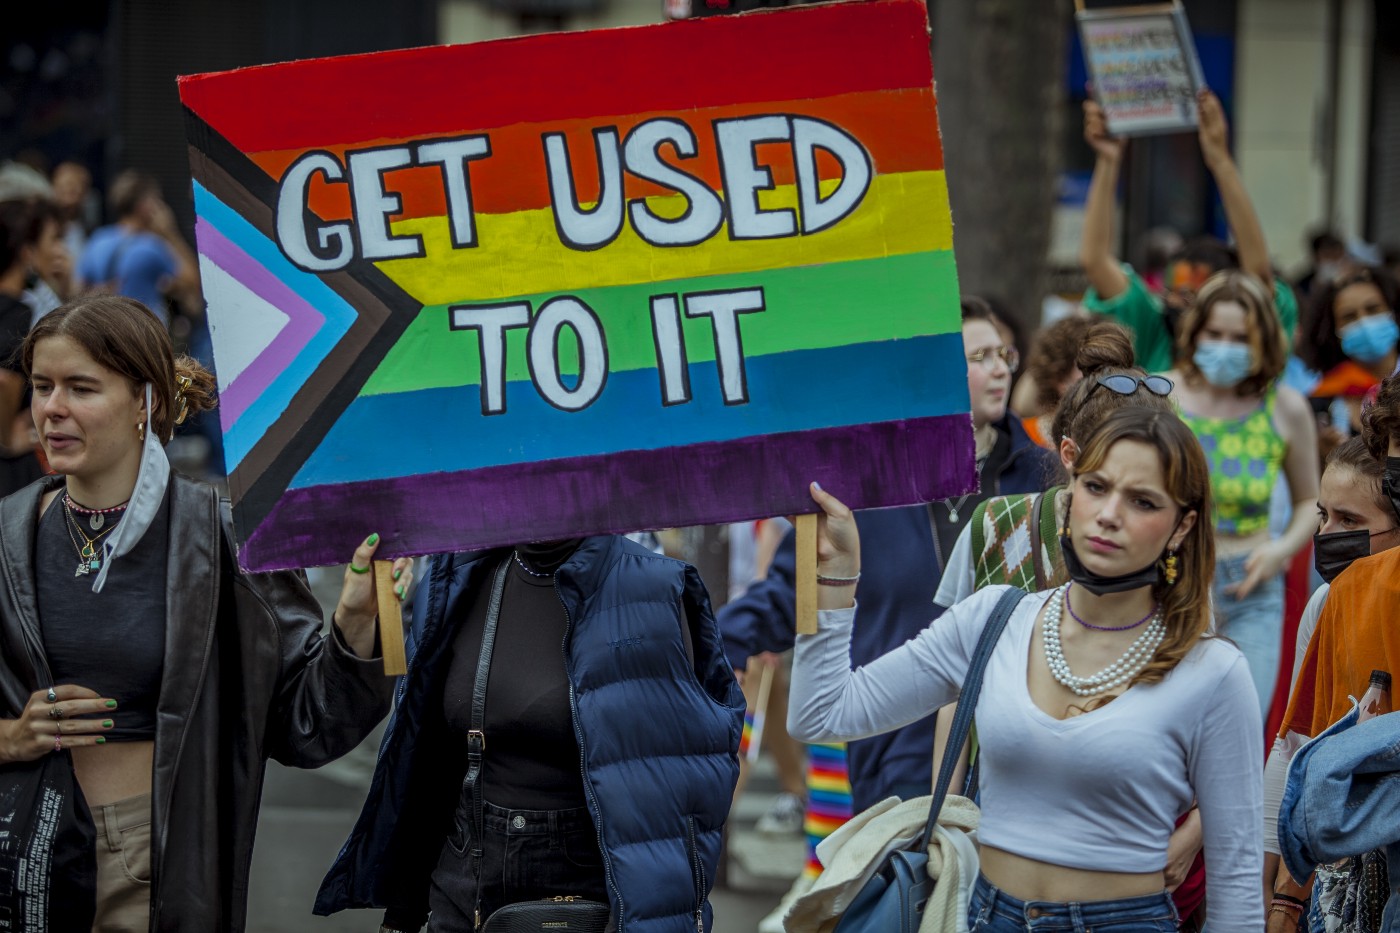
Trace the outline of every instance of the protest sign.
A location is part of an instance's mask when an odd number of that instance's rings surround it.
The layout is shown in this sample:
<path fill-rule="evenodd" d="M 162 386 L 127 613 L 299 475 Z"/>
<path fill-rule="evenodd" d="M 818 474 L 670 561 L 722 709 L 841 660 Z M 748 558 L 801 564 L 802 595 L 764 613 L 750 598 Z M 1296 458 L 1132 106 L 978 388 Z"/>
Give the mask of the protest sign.
<path fill-rule="evenodd" d="M 974 487 L 973 453 L 950 220 L 932 81 L 926 9 L 921 0 L 877 0 L 629 28 L 305 61 L 181 78 L 197 211 L 197 239 L 221 389 L 221 414 L 241 565 L 259 570 L 341 561 L 370 530 L 382 534 L 381 554 L 398 555 L 814 511 L 806 484 L 815 479 L 857 508 L 939 499 Z"/>
<path fill-rule="evenodd" d="M 1196 94 L 1205 83 L 1184 8 L 1178 3 L 1086 10 L 1081 0 L 1077 0 L 1076 16 L 1088 70 L 1093 80 L 1092 94 L 1104 109 L 1109 132 L 1118 137 L 1193 130 L 1198 123 Z"/>

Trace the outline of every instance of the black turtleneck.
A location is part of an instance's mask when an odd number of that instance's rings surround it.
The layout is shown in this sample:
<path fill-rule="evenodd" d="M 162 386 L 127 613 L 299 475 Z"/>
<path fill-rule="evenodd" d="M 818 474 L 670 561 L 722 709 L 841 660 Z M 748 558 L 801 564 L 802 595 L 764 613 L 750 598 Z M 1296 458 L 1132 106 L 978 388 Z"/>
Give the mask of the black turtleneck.
<path fill-rule="evenodd" d="M 573 727 L 564 659 L 564 641 L 569 621 L 563 604 L 554 587 L 553 572 L 571 556 L 582 539 L 521 545 L 510 561 L 490 669 L 485 718 L 484 798 L 494 805 L 512 809 L 564 809 L 585 806 L 579 749 Z M 464 742 L 470 726 L 472 694 L 494 571 L 471 603 L 457 629 L 443 694 L 445 718 L 453 734 Z"/>

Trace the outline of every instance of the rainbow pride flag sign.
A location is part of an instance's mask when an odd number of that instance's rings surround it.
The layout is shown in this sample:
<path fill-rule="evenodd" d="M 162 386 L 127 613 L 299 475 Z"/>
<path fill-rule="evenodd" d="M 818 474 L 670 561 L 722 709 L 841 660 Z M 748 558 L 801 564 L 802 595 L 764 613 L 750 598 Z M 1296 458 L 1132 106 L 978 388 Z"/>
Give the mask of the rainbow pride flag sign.
<path fill-rule="evenodd" d="M 597 533 L 726 521 L 813 510 L 806 484 L 815 479 L 857 508 L 936 500 L 974 487 L 973 452 L 950 219 L 932 81 L 926 9 L 921 0 L 874 0 L 640 27 L 303 61 L 181 78 L 197 212 L 197 242 L 223 401 L 220 408 L 241 564 L 251 571 L 339 562 L 371 530 L 384 536 L 383 554 L 427 553 Z"/>

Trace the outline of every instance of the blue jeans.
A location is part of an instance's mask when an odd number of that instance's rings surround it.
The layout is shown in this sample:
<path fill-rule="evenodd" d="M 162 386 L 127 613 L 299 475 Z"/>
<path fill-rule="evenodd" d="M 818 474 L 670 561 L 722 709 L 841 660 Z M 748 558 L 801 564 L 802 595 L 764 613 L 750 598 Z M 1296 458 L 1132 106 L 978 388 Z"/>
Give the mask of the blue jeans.
<path fill-rule="evenodd" d="M 1170 896 L 1165 893 L 1106 901 L 1060 903 L 1039 901 L 1022 901 L 1007 894 L 979 875 L 970 900 L 969 933 L 1026 933 L 1030 931 L 1088 933 L 1173 933 L 1178 930 L 1178 918 Z"/>
<path fill-rule="evenodd" d="M 1225 593 L 1223 588 L 1242 582 L 1245 578 L 1244 564 L 1248 554 L 1218 558 L 1212 593 L 1216 631 L 1233 641 L 1245 655 L 1260 703 L 1261 714 L 1267 718 L 1277 680 L 1282 648 L 1282 625 L 1284 606 L 1284 579 L 1282 575 L 1263 581 L 1243 601 Z"/>
<path fill-rule="evenodd" d="M 485 803 L 483 851 L 480 868 L 480 908 L 483 919 L 505 904 L 571 894 L 607 904 L 608 900 L 602 858 L 594 825 L 586 808 L 545 811 L 504 809 Z M 469 844 L 472 835 L 469 799 L 464 793 L 431 880 L 429 902 L 431 913 L 429 933 L 466 933 L 472 929 L 478 894 L 478 879 Z"/>

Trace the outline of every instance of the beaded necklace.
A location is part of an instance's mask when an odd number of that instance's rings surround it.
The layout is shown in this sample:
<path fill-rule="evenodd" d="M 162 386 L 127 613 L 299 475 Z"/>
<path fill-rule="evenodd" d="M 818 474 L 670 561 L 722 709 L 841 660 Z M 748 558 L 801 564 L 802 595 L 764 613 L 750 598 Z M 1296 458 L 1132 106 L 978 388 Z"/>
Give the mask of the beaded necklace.
<path fill-rule="evenodd" d="M 106 524 L 107 516 L 124 512 L 128 505 L 127 501 L 113 507 L 102 509 L 89 508 L 81 505 L 71 498 L 69 494 L 65 492 L 64 497 L 65 508 L 71 513 L 75 513 L 87 516 L 90 528 L 94 531 L 98 531 Z"/>
<path fill-rule="evenodd" d="M 1047 665 L 1055 680 L 1082 698 L 1105 693 L 1129 682 L 1149 664 L 1165 636 L 1166 629 L 1159 608 L 1155 609 L 1150 622 L 1120 658 L 1101 671 L 1084 677 L 1074 675 L 1064 655 L 1060 639 L 1060 627 L 1069 584 L 1054 591 L 1046 608 L 1042 623 L 1042 634 Z"/>

